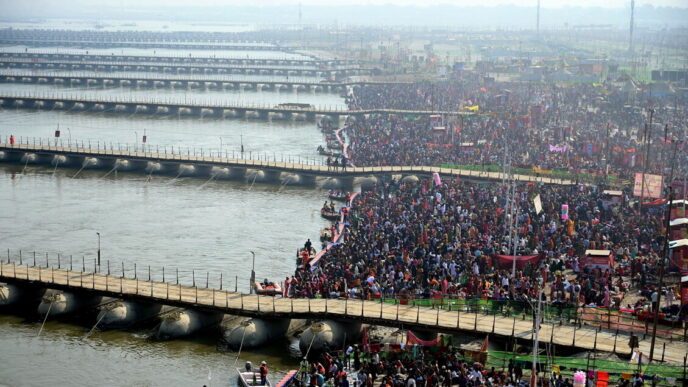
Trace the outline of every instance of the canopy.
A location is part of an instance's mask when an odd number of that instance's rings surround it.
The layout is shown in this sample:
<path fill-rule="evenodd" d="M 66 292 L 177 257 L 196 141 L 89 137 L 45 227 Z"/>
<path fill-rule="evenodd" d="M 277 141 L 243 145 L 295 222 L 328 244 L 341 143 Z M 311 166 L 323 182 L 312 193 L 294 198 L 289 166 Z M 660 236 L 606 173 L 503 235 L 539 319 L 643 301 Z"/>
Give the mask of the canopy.
<path fill-rule="evenodd" d="M 599 268 L 603 270 L 608 269 L 613 269 L 614 263 L 614 254 L 609 250 L 585 250 L 585 256 L 582 263 L 585 267 L 594 268 Z"/>
<path fill-rule="evenodd" d="M 671 220 L 670 223 L 670 227 L 680 226 L 688 224 L 688 218 L 676 218 L 678 219 Z"/>

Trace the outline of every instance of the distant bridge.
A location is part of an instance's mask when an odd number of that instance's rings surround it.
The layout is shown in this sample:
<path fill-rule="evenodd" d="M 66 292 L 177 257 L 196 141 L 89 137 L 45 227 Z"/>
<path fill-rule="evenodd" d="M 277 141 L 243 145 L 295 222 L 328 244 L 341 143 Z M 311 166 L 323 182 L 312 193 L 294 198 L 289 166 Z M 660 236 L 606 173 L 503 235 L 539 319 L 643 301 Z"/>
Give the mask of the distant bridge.
<path fill-rule="evenodd" d="M 104 274 L 52 267 L 31 266 L 3 261 L 0 265 L 0 280 L 26 287 L 44 287 L 85 294 L 100 295 L 124 299 L 241 316 L 263 318 L 332 319 L 344 321 L 354 321 L 413 330 L 427 330 L 451 334 L 472 333 L 486 334 L 506 339 L 533 342 L 533 320 L 496 314 L 486 315 L 464 310 L 451 310 L 354 299 L 299 299 L 252 295 L 222 289 L 202 288 L 175 283 L 162 276 L 162 280 L 132 278 L 124 275 Z M 573 325 L 560 323 L 544 322 L 540 325 L 539 342 L 588 350 L 606 351 L 630 356 L 631 350 L 628 345 L 629 337 L 625 331 Z M 688 343 L 657 338 L 656 359 L 681 364 L 688 350 Z M 644 335 L 639 338 L 639 350 L 646 354 L 650 352 L 650 338 Z"/>
<path fill-rule="evenodd" d="M 70 86 L 123 87 L 156 88 L 206 89 L 223 90 L 227 89 L 266 90 L 271 91 L 278 90 L 291 91 L 295 89 L 299 91 L 332 92 L 343 93 L 347 86 L 375 84 L 395 84 L 400 82 L 359 81 L 355 82 L 334 82 L 324 81 L 320 82 L 287 80 L 237 80 L 230 77 L 212 76 L 190 76 L 169 74 L 154 76 L 126 76 L 103 73 L 65 72 L 54 73 L 48 72 L 6 71 L 0 73 L 0 83 L 20 83 Z"/>
<path fill-rule="evenodd" d="M 485 172 L 425 166 L 390 166 L 368 167 L 333 167 L 317 164 L 301 164 L 268 157 L 259 160 L 227 157 L 227 153 L 207 152 L 199 155 L 171 150 L 156 147 L 154 152 L 148 150 L 144 151 L 123 150 L 110 144 L 98 144 L 97 148 L 85 148 L 76 143 L 69 147 L 32 144 L 27 140 L 22 144 L 0 143 L 0 162 L 15 162 L 25 164 L 31 163 L 97 169 L 115 169 L 160 174 L 182 175 L 202 177 L 217 176 L 228 178 L 243 178 L 248 170 L 262 171 L 264 175 L 262 182 L 280 182 L 284 180 L 304 185 L 314 185 L 316 177 L 336 178 L 342 186 L 349 187 L 353 186 L 353 179 L 359 177 L 389 177 L 393 175 L 412 176 L 430 176 L 435 171 L 444 177 L 458 177 L 472 180 L 497 181 L 504 179 L 507 175 L 496 172 Z M 562 179 L 516 174 L 513 179 L 524 182 L 539 182 L 545 184 L 572 185 L 572 181 Z M 289 176 L 298 176 L 297 180 Z"/>
<path fill-rule="evenodd" d="M 0 68 L 14 69 L 79 70 L 105 72 L 127 71 L 194 74 L 231 74 L 254 75 L 333 77 L 356 75 L 373 75 L 377 70 L 372 68 L 352 67 L 322 68 L 312 67 L 292 67 L 288 65 L 244 65 L 207 63 L 159 62 L 80 61 L 68 60 L 35 61 L 28 59 L 0 58 Z"/>
<path fill-rule="evenodd" d="M 257 51 L 277 51 L 290 52 L 290 48 L 270 44 L 246 43 L 242 44 L 226 42 L 217 42 L 185 41 L 181 39 L 172 39 L 164 41 L 147 41 L 125 40 L 120 41 L 112 40 L 80 40 L 58 39 L 16 38 L 0 36 L 0 44 L 5 45 L 21 45 L 33 47 L 78 47 L 101 48 L 122 48 L 126 47 L 133 48 L 152 49 L 152 48 L 175 49 L 214 50 Z"/>
<path fill-rule="evenodd" d="M 307 107 L 294 106 L 293 104 L 283 104 L 275 106 L 255 105 L 236 105 L 201 103 L 185 103 L 170 101 L 120 99 L 63 97 L 51 95 L 44 96 L 36 95 L 0 95 L 0 107 L 5 108 L 43 110 L 58 110 L 78 112 L 105 112 L 125 114 L 173 115 L 183 117 L 234 118 L 289 119 L 315 121 L 318 116 L 327 116 L 337 122 L 342 116 L 361 116 L 375 114 L 421 115 L 425 116 L 437 114 L 452 115 L 474 115 L 468 112 L 404 110 L 400 109 L 381 109 L 349 110 L 341 108 Z"/>
<path fill-rule="evenodd" d="M 32 62 L 64 61 L 79 62 L 138 63 L 158 63 L 214 65 L 269 66 L 302 66 L 323 67 L 359 65 L 356 61 L 340 59 L 296 59 L 278 58 L 274 59 L 246 58 L 205 57 L 191 56 L 156 56 L 134 55 L 121 55 L 115 54 L 109 55 L 70 53 L 57 53 L 45 52 L 41 53 L 29 52 L 0 52 L 0 58 L 23 58 Z"/>

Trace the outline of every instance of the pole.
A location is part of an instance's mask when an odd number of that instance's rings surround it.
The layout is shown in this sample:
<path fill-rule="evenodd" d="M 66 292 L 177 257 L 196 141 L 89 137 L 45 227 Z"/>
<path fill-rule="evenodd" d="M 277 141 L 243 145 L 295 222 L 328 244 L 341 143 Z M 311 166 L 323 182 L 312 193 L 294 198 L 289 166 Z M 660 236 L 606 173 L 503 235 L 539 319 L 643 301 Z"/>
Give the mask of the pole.
<path fill-rule="evenodd" d="M 531 378 L 531 386 L 537 386 L 537 363 L 538 357 L 539 335 L 541 315 L 542 295 L 544 291 L 544 283 L 540 285 L 541 289 L 538 293 L 538 299 L 537 308 L 536 319 L 534 327 L 534 335 L 533 354 Z"/>
<path fill-rule="evenodd" d="M 252 266 L 250 282 L 249 286 L 250 292 L 250 294 L 253 294 L 254 289 L 255 277 L 255 252 L 251 251 L 250 251 L 252 255 Z"/>
<path fill-rule="evenodd" d="M 641 181 L 641 199 L 639 205 L 639 211 L 642 207 L 642 203 L 644 199 L 645 189 L 645 184 L 646 178 L 645 176 L 649 162 L 650 146 L 652 130 L 652 123 L 653 119 L 654 109 L 649 109 L 650 113 L 650 118 L 649 125 L 646 123 L 645 128 L 644 140 L 646 144 L 646 154 L 643 160 L 643 173 Z"/>
<path fill-rule="evenodd" d="M 669 257 L 669 243 L 671 210 L 673 203 L 673 187 L 672 185 L 676 153 L 678 146 L 678 142 L 675 142 L 674 147 L 669 180 L 668 195 L 669 195 L 668 206 L 666 210 L 665 225 L 665 237 L 663 254 L 659 269 L 659 276 L 657 307 L 654 311 L 652 336 L 650 350 L 650 361 L 652 361 L 653 357 L 656 338 L 656 333 L 661 302 L 661 290 L 663 286 L 663 282 L 665 267 L 665 265 Z"/>
<path fill-rule="evenodd" d="M 100 267 L 101 261 L 101 236 L 99 232 L 96 232 L 98 237 L 98 241 L 97 260 L 97 266 Z"/>

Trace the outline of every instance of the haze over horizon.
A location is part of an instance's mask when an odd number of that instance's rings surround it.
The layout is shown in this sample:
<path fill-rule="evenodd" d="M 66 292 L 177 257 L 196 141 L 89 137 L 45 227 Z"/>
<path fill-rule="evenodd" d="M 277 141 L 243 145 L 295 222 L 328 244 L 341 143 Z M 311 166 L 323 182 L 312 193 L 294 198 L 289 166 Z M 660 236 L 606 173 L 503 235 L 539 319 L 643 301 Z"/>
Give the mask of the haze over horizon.
<path fill-rule="evenodd" d="M 319 25 L 380 25 L 447 26 L 459 28 L 528 28 L 534 26 L 537 0 L 502 0 L 466 1 L 430 0 L 421 2 L 413 0 L 345 0 L 326 2 L 315 0 L 234 0 L 229 2 L 217 0 L 197 0 L 192 3 L 180 0 L 104 0 L 96 2 L 81 0 L 68 0 L 57 3 L 46 0 L 33 0 L 22 2 L 0 0 L 1 19 L 7 22 L 51 18 L 70 18 L 100 21 L 111 20 L 154 20 L 170 22 L 186 22 L 245 23 L 268 25 L 290 24 Z M 571 26 L 596 24 L 627 28 L 631 0 L 541 0 L 541 28 L 559 28 Z M 688 26 L 688 0 L 636 0 L 636 26 L 654 28 Z"/>

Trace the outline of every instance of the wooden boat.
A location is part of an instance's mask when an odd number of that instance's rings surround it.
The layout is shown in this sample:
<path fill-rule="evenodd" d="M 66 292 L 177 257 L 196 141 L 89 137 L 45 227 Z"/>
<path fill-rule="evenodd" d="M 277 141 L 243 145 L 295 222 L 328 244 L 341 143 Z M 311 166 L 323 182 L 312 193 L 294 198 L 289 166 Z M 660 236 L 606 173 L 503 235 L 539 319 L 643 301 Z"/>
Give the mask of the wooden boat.
<path fill-rule="evenodd" d="M 332 231 L 328 228 L 326 228 L 322 230 L 320 234 L 320 238 L 321 242 L 331 241 L 333 236 L 332 233 Z"/>
<path fill-rule="evenodd" d="M 338 150 L 342 149 L 342 145 L 340 143 L 332 141 L 331 141 L 327 143 L 327 148 L 332 149 L 334 149 Z"/>
<path fill-rule="evenodd" d="M 328 210 L 324 209 L 322 209 L 321 212 L 321 216 L 326 219 L 331 220 L 339 220 L 340 216 L 338 212 L 332 212 Z"/>
<path fill-rule="evenodd" d="M 270 295 L 268 296 L 281 295 L 282 293 L 282 289 L 279 283 L 271 282 L 266 279 L 262 282 L 255 281 L 253 285 L 257 295 Z"/>
<path fill-rule="evenodd" d="M 347 202 L 348 201 L 349 195 L 342 192 L 330 192 L 328 195 L 329 199 L 331 200 L 343 202 Z"/>
<path fill-rule="evenodd" d="M 321 147 L 318 148 L 318 153 L 321 155 L 326 156 L 337 157 L 341 157 L 341 153 L 332 151 L 333 150 L 327 150 Z"/>
<path fill-rule="evenodd" d="M 238 376 L 238 385 L 244 387 L 261 386 L 260 379 L 260 374 L 258 370 L 252 371 L 248 371 L 237 368 Z M 265 386 L 271 386 L 271 384 L 268 377 Z"/>

